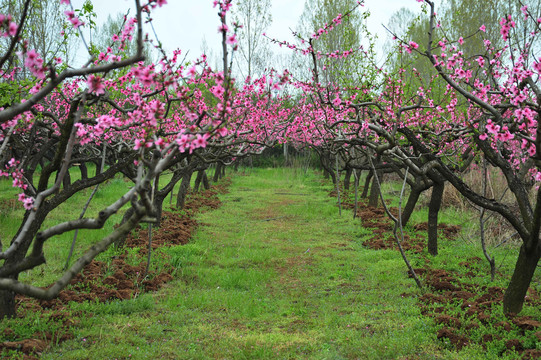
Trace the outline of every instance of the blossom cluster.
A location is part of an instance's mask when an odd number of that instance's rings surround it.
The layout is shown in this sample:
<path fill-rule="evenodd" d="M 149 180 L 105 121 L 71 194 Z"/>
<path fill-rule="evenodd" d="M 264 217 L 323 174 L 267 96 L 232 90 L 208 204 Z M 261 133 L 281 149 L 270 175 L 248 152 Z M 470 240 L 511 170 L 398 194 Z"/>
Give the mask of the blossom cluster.
<path fill-rule="evenodd" d="M 508 16 L 501 19 L 500 21 L 500 25 L 501 27 L 500 32 L 504 41 L 507 41 L 509 37 L 510 29 L 515 27 L 516 25 L 514 21 L 512 19 L 511 15 L 508 15 Z"/>
<path fill-rule="evenodd" d="M 19 53 L 19 56 L 24 57 L 24 65 L 36 78 L 40 79 L 44 79 L 47 69 L 44 64 L 44 61 L 34 49 L 33 49 L 26 52 L 25 54 Z"/>
<path fill-rule="evenodd" d="M 11 158 L 6 165 L 6 170 L 0 170 L 0 177 L 9 177 L 10 175 L 13 180 L 12 186 L 20 189 L 24 191 L 29 187 L 24 180 L 24 172 L 19 167 L 21 161 Z M 32 207 L 34 202 L 34 198 L 26 196 L 24 192 L 19 194 L 18 200 L 22 202 L 25 209 L 30 210 Z"/>
<path fill-rule="evenodd" d="M 74 28 L 77 28 L 84 25 L 84 23 L 76 16 L 74 11 L 72 10 L 67 10 L 63 13 L 67 16 L 69 22 L 71 23 Z"/>
<path fill-rule="evenodd" d="M 11 36 L 15 36 L 17 32 L 18 28 L 17 24 L 13 21 L 11 15 L 0 14 L 0 36 L 5 37 Z"/>

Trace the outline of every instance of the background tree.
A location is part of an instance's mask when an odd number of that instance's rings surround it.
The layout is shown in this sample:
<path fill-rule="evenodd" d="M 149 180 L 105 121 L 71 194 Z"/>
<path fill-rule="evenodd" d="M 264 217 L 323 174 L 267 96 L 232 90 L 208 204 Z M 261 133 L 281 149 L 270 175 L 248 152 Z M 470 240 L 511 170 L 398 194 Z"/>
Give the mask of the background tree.
<path fill-rule="evenodd" d="M 446 47 L 460 46 L 465 59 L 471 59 L 471 69 L 479 69 L 474 59 L 487 53 L 485 40 L 489 40 L 494 48 L 499 49 L 503 47 L 499 24 L 502 14 L 507 14 L 511 8 L 515 14 L 519 6 L 519 1 L 507 2 L 502 2 L 495 0 L 490 0 L 483 2 L 468 0 L 449 0 L 443 4 L 438 17 L 442 31 L 436 41 L 444 41 Z M 396 38 L 411 41 L 417 44 L 422 44 L 426 43 L 429 28 L 426 14 L 417 15 L 409 9 L 403 8 L 393 14 L 387 27 L 390 32 L 389 39 L 385 47 L 389 55 L 386 64 L 389 71 L 397 73 L 399 69 L 404 69 L 402 76 L 406 85 L 405 90 L 405 96 L 416 96 L 420 86 L 425 89 L 431 88 L 432 99 L 438 101 L 445 95 L 446 84 L 442 81 L 432 82 L 433 74 L 433 66 L 427 58 L 418 56 L 418 54 L 402 50 L 397 52 L 391 50 Z M 440 49 L 434 49 L 434 54 L 440 54 Z"/>
<path fill-rule="evenodd" d="M 272 56 L 268 41 L 263 35 L 272 22 L 271 9 L 271 0 L 240 0 L 236 5 L 232 13 L 234 21 L 243 27 L 238 30 L 238 52 L 234 60 L 236 69 L 243 78 L 262 75 L 265 69 L 269 67 Z"/>
<path fill-rule="evenodd" d="M 91 47 L 96 54 L 96 55 L 102 52 L 106 52 L 109 47 L 114 48 L 115 50 L 115 55 L 120 51 L 112 45 L 114 42 L 112 38 L 120 36 L 122 30 L 126 21 L 127 14 L 118 13 L 115 15 L 108 15 L 107 19 L 104 24 L 96 28 L 92 36 Z M 147 65 L 153 62 L 153 49 L 146 41 L 143 46 L 143 54 L 145 57 L 145 62 Z M 123 52 L 124 56 L 132 56 L 137 50 L 137 45 L 134 40 L 126 42 Z"/>
<path fill-rule="evenodd" d="M 72 36 L 67 36 L 75 31 L 66 24 L 65 16 L 56 1 L 40 0 L 0 0 L 0 13 L 5 14 L 9 14 L 13 17 L 13 21 L 17 23 L 27 7 L 26 17 L 32 18 L 32 22 L 25 22 L 23 27 L 20 30 L 20 37 L 26 38 L 27 42 L 25 46 L 29 49 L 34 49 L 46 59 L 51 59 L 60 58 L 66 61 L 70 61 L 73 56 L 73 51 L 75 47 L 75 43 Z M 12 52 L 6 64 L 5 68 L 13 69 L 15 67 L 19 67 L 22 69 L 18 73 L 18 78 L 27 78 L 30 74 L 23 68 L 21 58 L 16 55 L 16 51 L 23 51 L 23 44 L 18 44 L 15 52 Z M 5 53 L 8 49 L 11 39 L 3 36 L 0 40 L 0 53 Z"/>
<path fill-rule="evenodd" d="M 367 66 L 366 55 L 363 51 L 359 51 L 362 40 L 368 40 L 364 51 L 373 51 L 372 41 L 366 28 L 365 19 L 370 15 L 367 11 L 361 12 L 356 0 L 306 0 L 304 10 L 299 20 L 298 31 L 299 35 L 307 41 L 317 35 L 318 39 L 313 44 L 315 52 L 322 54 L 317 65 L 321 68 L 319 81 L 325 84 L 331 84 L 358 85 L 364 81 Z M 348 56 L 344 56 L 344 52 L 353 52 Z"/>

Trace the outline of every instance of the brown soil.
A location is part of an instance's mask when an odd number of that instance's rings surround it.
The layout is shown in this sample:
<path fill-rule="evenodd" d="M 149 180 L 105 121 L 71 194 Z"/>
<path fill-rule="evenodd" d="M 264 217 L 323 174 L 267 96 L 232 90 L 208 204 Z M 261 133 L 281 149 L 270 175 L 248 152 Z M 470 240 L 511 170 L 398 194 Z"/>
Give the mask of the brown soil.
<path fill-rule="evenodd" d="M 399 249 L 395 238 L 392 232 L 394 227 L 394 223 L 388 217 L 383 208 L 375 208 L 367 205 L 363 201 L 359 201 L 358 204 L 357 215 L 361 220 L 363 227 L 372 229 L 374 236 L 363 243 L 363 245 L 369 248 L 377 250 L 384 249 Z M 411 237 L 407 234 L 404 234 L 404 239 L 401 239 L 401 245 L 404 250 L 420 253 L 423 251 L 423 240 L 419 237 Z M 398 215 L 398 209 L 393 207 L 388 210 L 396 217 Z M 346 203 L 343 207 L 353 209 L 353 205 Z"/>
<path fill-rule="evenodd" d="M 455 347 L 459 349 L 471 342 L 468 336 L 482 324 L 491 324 L 495 328 L 500 328 L 508 332 L 517 327 L 525 331 L 536 331 L 541 330 L 541 322 L 529 317 L 521 317 L 509 318 L 509 321 L 495 321 L 490 314 L 491 310 L 503 301 L 503 289 L 499 287 L 476 286 L 459 280 L 457 275 L 441 269 L 427 268 L 414 269 L 423 278 L 425 283 L 433 292 L 426 293 L 418 299 L 423 315 L 433 317 L 436 323 L 445 325 L 437 333 L 438 339 L 446 339 Z M 524 359 L 530 359 L 539 358 L 540 352 L 534 349 L 525 349 L 522 343 L 517 339 L 510 339 L 505 344 L 507 349 L 519 352 Z M 463 319 L 444 313 L 450 309 L 446 305 L 454 302 L 460 304 L 463 314 Z M 501 339 L 498 335 L 486 334 L 482 338 L 482 345 Z M 529 299 L 531 305 L 536 306 L 541 305 L 535 291 L 531 289 Z M 473 258 L 463 264 L 466 269 L 480 258 Z"/>
<path fill-rule="evenodd" d="M 449 225 L 445 223 L 438 223 L 438 230 L 442 232 L 445 237 L 450 240 L 454 240 L 457 236 L 461 229 L 461 227 L 457 225 Z M 427 231 L 428 229 L 428 222 L 425 222 L 414 225 L 414 229 L 418 231 Z"/>
<path fill-rule="evenodd" d="M 82 302 L 86 301 L 101 302 L 130 299 L 143 291 L 155 291 L 173 279 L 172 272 L 174 267 L 166 265 L 162 272 L 150 271 L 145 277 L 146 263 L 146 255 L 148 251 L 148 230 L 139 227 L 127 237 L 125 246 L 129 248 L 139 248 L 139 259 L 128 259 L 128 251 L 114 257 L 107 262 L 92 260 L 82 271 L 73 278 L 69 286 L 61 292 L 58 297 L 52 300 L 37 300 L 20 295 L 16 295 L 18 317 L 24 317 L 27 312 L 39 312 L 44 317 L 63 325 L 54 334 L 48 333 L 36 333 L 29 339 L 19 340 L 13 330 L 6 329 L 1 333 L 3 339 L 14 340 L 0 343 L 0 353 L 4 350 L 14 350 L 20 352 L 24 359 L 36 359 L 51 343 L 60 343 L 73 337 L 69 328 L 78 324 L 78 320 L 67 309 L 68 302 Z M 214 209 L 222 205 L 216 194 L 226 193 L 231 181 L 228 177 L 219 184 L 211 187 L 211 189 L 189 195 L 182 214 L 167 211 L 163 212 L 160 227 L 153 229 L 152 240 L 152 250 L 164 246 L 183 245 L 189 242 L 194 231 L 198 225 L 193 218 L 194 214 L 205 209 Z"/>
<path fill-rule="evenodd" d="M 46 349 L 48 345 L 48 341 L 39 339 L 26 339 L 19 341 L 7 341 L 0 344 L 0 351 L 7 350 L 13 350 L 18 351 L 25 354 L 24 359 L 39 359 L 32 355 L 39 355 Z"/>
<path fill-rule="evenodd" d="M 460 349 L 465 346 L 469 344 L 469 340 L 465 337 L 458 334 L 457 333 L 456 329 L 447 327 L 446 327 L 439 329 L 437 336 L 438 339 L 442 339 L 445 338 L 449 340 L 457 349 Z"/>

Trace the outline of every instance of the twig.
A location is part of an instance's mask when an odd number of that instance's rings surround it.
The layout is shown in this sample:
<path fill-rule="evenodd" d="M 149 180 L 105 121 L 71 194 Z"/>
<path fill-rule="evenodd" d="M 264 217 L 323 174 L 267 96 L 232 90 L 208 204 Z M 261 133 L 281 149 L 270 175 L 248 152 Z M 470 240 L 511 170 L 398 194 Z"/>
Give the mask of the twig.
<path fill-rule="evenodd" d="M 480 233 L 482 249 L 484 255 L 490 266 L 491 281 L 494 281 L 496 268 L 495 267 L 495 260 L 494 256 L 491 257 L 487 250 L 486 246 L 485 237 L 484 225 L 486 220 L 484 218 L 485 212 L 486 214 L 486 210 L 483 206 L 480 210 L 480 215 L 479 219 L 480 225 Z M 487 163 L 486 158 L 483 157 L 483 196 L 487 197 L 487 184 L 488 180 L 487 167 Z M 493 196 L 494 193 L 492 189 Z"/>
<path fill-rule="evenodd" d="M 354 211 L 353 218 L 354 220 L 357 216 L 358 208 L 358 191 L 359 177 L 357 174 L 357 173 L 356 169 L 353 170 L 354 174 L 355 182 L 354 184 L 355 188 L 355 194 Z"/>
<path fill-rule="evenodd" d="M 69 254 L 63 269 L 64 271 L 68 268 L 71 258 L 73 254 L 78 234 L 79 229 L 76 229 L 74 235 L 71 246 Z M 93 190 L 86 203 L 79 217 L 79 220 L 83 218 L 86 212 L 91 201 L 97 192 L 99 188 L 100 184 L 97 184 Z M 103 151 L 100 168 L 100 173 L 103 172 L 105 163 L 107 142 L 103 142 Z"/>
<path fill-rule="evenodd" d="M 279 219 L 284 218 L 287 216 L 279 216 L 281 217 L 277 217 L 260 220 L 263 221 L 270 221 Z"/>
<path fill-rule="evenodd" d="M 340 192 L 339 188 L 340 178 L 338 168 L 338 154 L 337 152 L 335 159 L 336 159 L 335 164 L 336 162 L 336 187 L 337 195 L 339 210 L 339 215 L 341 216 L 342 209 L 341 205 Z"/>
<path fill-rule="evenodd" d="M 148 224 L 148 247 L 147 262 L 144 275 L 143 277 L 144 279 L 147 275 L 149 271 L 151 259 L 152 245 L 152 224 L 150 221 Z M 154 197 L 158 183 L 157 179 L 155 177 L 151 193 L 151 200 L 153 204 L 154 202 Z"/>
<path fill-rule="evenodd" d="M 409 170 L 409 166 L 406 170 L 405 176 L 402 188 L 400 197 L 399 210 L 399 217 L 398 219 L 394 217 L 387 207 L 383 197 L 382 191 L 377 173 L 371 158 L 369 157 L 370 164 L 372 168 L 374 175 L 375 179 L 379 189 L 379 193 L 384 209 L 386 213 L 391 219 L 395 224 L 393 231 L 394 236 L 401 255 L 417 285 L 421 289 L 423 289 L 423 286 L 420 280 L 417 276 L 404 251 L 401 245 L 401 242 L 404 238 L 403 229 L 401 221 L 401 206 L 403 195 L 404 190 L 406 183 L 407 177 Z M 398 227 L 400 229 L 401 239 L 398 236 L 397 231 Z"/>

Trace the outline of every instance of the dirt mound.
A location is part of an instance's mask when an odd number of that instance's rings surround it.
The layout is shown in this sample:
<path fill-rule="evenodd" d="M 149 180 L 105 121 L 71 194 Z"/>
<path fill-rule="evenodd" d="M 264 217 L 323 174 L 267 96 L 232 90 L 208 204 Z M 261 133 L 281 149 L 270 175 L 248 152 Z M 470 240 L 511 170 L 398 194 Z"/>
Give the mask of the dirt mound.
<path fill-rule="evenodd" d="M 445 223 L 439 223 L 438 226 L 438 230 L 442 232 L 445 237 L 450 240 L 454 240 L 457 237 L 461 230 L 461 227 L 457 225 L 449 225 Z M 416 224 L 413 228 L 417 231 L 427 231 L 428 229 L 428 223 L 426 222 Z"/>
<path fill-rule="evenodd" d="M 398 246 L 392 232 L 394 228 L 394 223 L 388 217 L 383 208 L 376 208 L 369 206 L 362 202 L 358 203 L 357 215 L 361 220 L 363 227 L 372 229 L 374 236 L 363 243 L 364 246 L 375 250 L 388 249 L 398 249 Z M 411 251 L 417 253 L 421 253 L 424 247 L 423 240 L 419 237 L 411 237 L 407 234 L 404 234 L 404 239 L 400 241 L 402 248 L 407 251 Z M 396 217 L 398 213 L 398 209 L 393 207 L 388 210 Z"/>
<path fill-rule="evenodd" d="M 441 329 L 440 329 L 437 334 L 437 338 L 440 339 L 444 338 L 448 339 L 451 343 L 453 345 L 459 350 L 463 347 L 469 344 L 469 339 L 465 337 L 458 334 L 456 330 L 457 329 L 445 327 Z"/>
<path fill-rule="evenodd" d="M 31 338 L 19 341 L 7 341 L 0 344 L 0 351 L 7 350 L 13 350 L 18 351 L 26 355 L 25 356 L 24 359 L 36 359 L 38 358 L 31 355 L 40 355 L 48 346 L 48 342 L 44 340 Z"/>
<path fill-rule="evenodd" d="M 160 248 L 164 246 L 183 245 L 188 243 L 194 231 L 198 225 L 196 221 L 189 216 L 171 212 L 163 211 L 160 226 L 158 231 L 153 231 L 152 236 L 152 249 Z M 128 236 L 126 240 L 126 246 L 133 248 L 138 247 L 142 255 L 146 254 L 148 250 L 148 229 L 143 229 L 139 226 L 136 233 L 133 233 Z"/>

